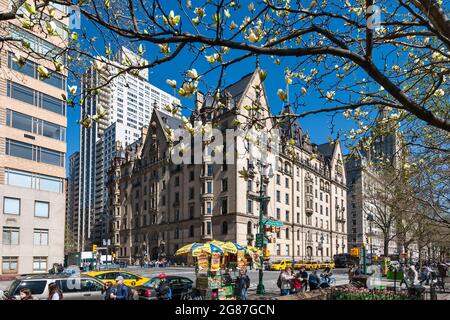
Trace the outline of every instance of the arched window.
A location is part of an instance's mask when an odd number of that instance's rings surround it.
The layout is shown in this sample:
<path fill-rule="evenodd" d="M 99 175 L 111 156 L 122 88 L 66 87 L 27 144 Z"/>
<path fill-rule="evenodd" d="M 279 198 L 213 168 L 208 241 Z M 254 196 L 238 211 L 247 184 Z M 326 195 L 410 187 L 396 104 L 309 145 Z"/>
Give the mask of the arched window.
<path fill-rule="evenodd" d="M 225 220 L 222 224 L 222 234 L 227 234 L 228 232 L 228 225 L 226 221 Z"/>
<path fill-rule="evenodd" d="M 175 230 L 175 239 L 179 239 L 179 229 L 178 226 Z"/>
<path fill-rule="evenodd" d="M 248 221 L 247 226 L 247 234 L 252 234 L 252 222 L 250 221 Z"/>
<path fill-rule="evenodd" d="M 194 237 L 194 227 L 192 224 L 189 229 L 189 235 L 190 237 Z"/>
<path fill-rule="evenodd" d="M 300 240 L 300 230 L 297 230 L 297 240 Z"/>

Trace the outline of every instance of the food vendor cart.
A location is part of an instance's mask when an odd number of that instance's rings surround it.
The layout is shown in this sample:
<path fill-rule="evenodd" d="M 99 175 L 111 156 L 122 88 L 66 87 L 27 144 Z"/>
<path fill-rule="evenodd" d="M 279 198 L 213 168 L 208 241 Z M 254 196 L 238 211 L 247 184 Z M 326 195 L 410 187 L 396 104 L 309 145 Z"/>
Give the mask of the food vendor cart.
<path fill-rule="evenodd" d="M 231 264 L 241 270 L 246 270 L 247 266 L 247 261 L 246 257 L 251 256 L 253 261 L 258 261 L 259 254 L 261 254 L 260 250 L 253 247 L 246 247 L 230 242 L 223 242 L 215 240 L 204 244 L 194 243 L 183 247 L 176 252 L 176 255 L 190 254 L 194 257 L 196 274 L 196 279 L 195 286 L 205 300 L 236 300 L 236 282 L 230 274 L 230 270 Z"/>

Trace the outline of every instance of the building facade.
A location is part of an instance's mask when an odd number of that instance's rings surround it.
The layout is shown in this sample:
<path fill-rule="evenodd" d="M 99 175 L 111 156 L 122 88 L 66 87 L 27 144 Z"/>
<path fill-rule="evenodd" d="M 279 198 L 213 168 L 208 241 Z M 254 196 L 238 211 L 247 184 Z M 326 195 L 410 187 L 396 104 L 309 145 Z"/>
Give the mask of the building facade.
<path fill-rule="evenodd" d="M 107 114 L 97 122 L 92 122 L 91 128 L 81 127 L 80 132 L 80 173 L 79 180 L 80 192 L 75 196 L 78 202 L 78 211 L 75 218 L 77 226 L 76 235 L 79 250 L 89 250 L 92 244 L 101 244 L 107 236 L 108 216 L 104 214 L 107 201 L 107 192 L 105 192 L 105 177 L 117 141 L 127 145 L 139 139 L 142 127 L 148 123 L 153 110 L 160 110 L 164 112 L 166 105 L 180 104 L 179 100 L 152 85 L 148 81 L 148 70 L 142 70 L 136 74 L 126 73 L 114 78 L 105 85 L 108 80 L 122 67 L 124 61 L 134 61 L 143 59 L 126 48 L 122 48 L 112 60 L 103 57 L 97 58 L 105 62 L 103 68 L 91 66 L 84 75 L 82 81 L 82 92 L 96 86 L 102 86 L 97 95 L 86 98 L 86 104 L 80 111 L 80 119 L 94 116 L 101 107 Z"/>
<path fill-rule="evenodd" d="M 66 125 L 66 104 L 60 97 L 66 93 L 67 70 L 56 68 L 57 63 L 65 64 L 65 55 L 60 53 L 67 45 L 68 33 L 64 30 L 68 24 L 65 8 L 58 5 L 55 9 L 55 36 L 46 35 L 38 25 L 31 29 L 25 30 L 17 19 L 2 22 L 1 32 L 2 36 L 10 36 L 20 42 L 3 43 L 0 54 L 0 227 L 2 234 L 0 241 L 0 274 L 8 274 L 46 272 L 53 263 L 62 263 L 64 258 L 64 231 L 66 200 L 65 187 Z M 0 4 L 0 11 L 7 12 L 11 1 L 2 0 Z M 48 19 L 48 8 L 44 8 L 41 19 Z M 18 14 L 26 14 L 26 10 L 23 6 L 18 9 Z M 29 43 L 30 51 L 26 50 L 20 43 Z"/>
<path fill-rule="evenodd" d="M 345 164 L 346 168 L 348 192 L 348 199 L 347 199 L 349 218 L 348 229 L 348 237 L 349 248 L 353 248 L 358 247 L 362 253 L 362 245 L 365 244 L 368 252 L 376 256 L 384 255 L 385 251 L 385 243 L 387 243 L 387 251 L 389 255 L 397 255 L 401 253 L 395 234 L 395 227 L 396 223 L 393 219 L 391 231 L 387 232 L 385 227 L 389 225 L 387 221 L 381 221 L 390 219 L 389 209 L 386 208 L 384 214 L 382 209 L 383 203 L 375 201 L 375 190 L 379 189 L 382 182 L 380 182 L 380 173 L 377 169 L 376 164 L 380 161 L 389 160 L 395 168 L 399 166 L 400 157 L 403 151 L 400 135 L 396 132 L 391 134 L 377 137 L 373 140 L 372 147 L 368 150 L 360 147 L 347 156 Z M 380 113 L 381 118 L 388 116 L 385 110 Z"/>
<path fill-rule="evenodd" d="M 255 171 L 256 163 L 250 160 L 250 153 L 243 151 L 237 144 L 229 145 L 228 139 L 221 149 L 240 155 L 231 163 L 217 163 L 207 157 L 198 162 L 175 164 L 170 161 L 169 155 L 174 156 L 170 132 L 184 126 L 182 120 L 154 111 L 149 128 L 141 142 L 130 148 L 118 148 L 109 173 L 108 184 L 110 197 L 109 210 L 114 249 L 118 257 L 131 260 L 145 257 L 155 259 L 164 255 L 172 257 L 177 249 L 188 243 L 209 241 L 213 239 L 254 245 L 258 227 L 260 204 L 258 198 L 261 180 Z M 267 245 L 271 259 L 285 258 L 296 259 L 332 260 L 333 254 L 347 252 L 346 201 L 346 179 L 339 139 L 330 144 L 317 145 L 310 143 L 308 134 L 295 122 L 281 127 L 282 151 L 277 155 L 268 150 L 276 160 L 272 179 L 262 179 L 264 193 L 271 199 L 266 203 L 265 218 L 281 221 L 283 225 Z M 228 129 L 234 131 L 237 121 L 243 124 L 248 116 L 246 106 L 258 101 L 260 108 L 259 120 L 262 127 L 274 128 L 273 118 L 263 116 L 271 114 L 257 70 L 224 89 L 218 102 L 211 97 L 198 93 L 196 99 L 196 109 L 190 119 L 202 120 L 203 125 L 210 123 L 218 130 L 224 132 Z M 290 155 L 286 147 L 293 140 L 295 156 Z M 215 103 L 220 103 L 223 108 L 215 108 Z M 242 176 L 243 169 L 251 174 Z M 289 112 L 288 106 L 282 112 Z M 255 86 L 263 89 L 255 91 Z"/>

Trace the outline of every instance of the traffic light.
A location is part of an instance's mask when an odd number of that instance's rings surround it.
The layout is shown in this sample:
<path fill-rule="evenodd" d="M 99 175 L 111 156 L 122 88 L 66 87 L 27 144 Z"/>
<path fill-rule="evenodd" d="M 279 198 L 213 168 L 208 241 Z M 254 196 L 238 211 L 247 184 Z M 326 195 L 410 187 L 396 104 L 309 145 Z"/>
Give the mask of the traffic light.
<path fill-rule="evenodd" d="M 97 246 L 98 245 L 94 244 L 92 246 L 92 252 L 95 252 L 93 253 L 97 252 Z"/>

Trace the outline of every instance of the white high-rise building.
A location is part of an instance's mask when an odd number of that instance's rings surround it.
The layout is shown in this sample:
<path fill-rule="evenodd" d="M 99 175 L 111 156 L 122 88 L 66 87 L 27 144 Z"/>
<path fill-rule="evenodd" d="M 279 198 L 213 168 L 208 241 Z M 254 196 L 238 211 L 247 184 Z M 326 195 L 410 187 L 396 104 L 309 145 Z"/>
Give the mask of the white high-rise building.
<path fill-rule="evenodd" d="M 106 110 L 106 115 L 97 122 L 92 122 L 92 128 L 80 127 L 80 171 L 79 181 L 80 191 L 78 197 L 78 224 L 77 238 L 79 250 L 89 249 L 92 244 L 102 244 L 102 240 L 107 236 L 107 220 L 104 211 L 107 202 L 107 192 L 105 192 L 105 177 L 117 142 L 127 145 L 131 144 L 141 136 L 141 128 L 148 125 L 153 110 L 159 110 L 165 113 L 165 105 L 180 105 L 179 99 L 148 83 L 148 70 L 144 69 L 138 72 L 124 73 L 112 78 L 126 63 L 139 61 L 143 59 L 126 48 L 122 47 L 120 51 L 111 61 L 104 57 L 99 58 L 106 62 L 104 68 L 95 68 L 91 66 L 83 76 L 81 88 L 84 93 L 89 88 L 100 87 L 97 94 L 86 98 L 84 107 L 80 108 L 80 119 L 90 116 L 94 116 L 99 108 Z"/>

